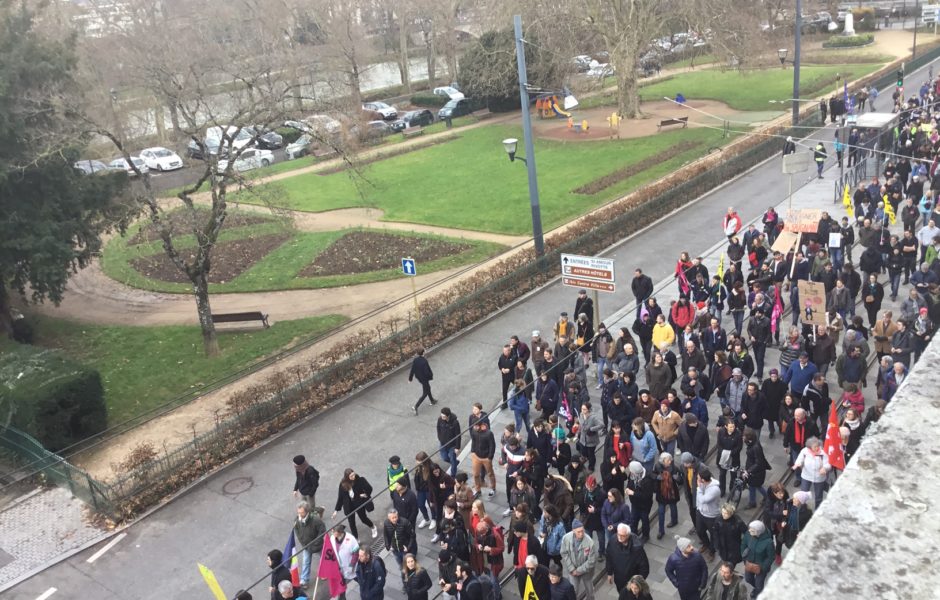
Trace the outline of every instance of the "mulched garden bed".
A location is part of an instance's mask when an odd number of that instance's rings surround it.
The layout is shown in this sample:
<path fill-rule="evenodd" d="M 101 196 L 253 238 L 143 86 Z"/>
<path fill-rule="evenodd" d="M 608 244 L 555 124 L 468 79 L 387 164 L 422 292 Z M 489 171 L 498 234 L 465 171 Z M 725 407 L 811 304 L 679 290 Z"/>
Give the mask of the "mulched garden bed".
<path fill-rule="evenodd" d="M 660 163 L 671 159 L 676 155 L 700 146 L 702 142 L 689 141 L 687 140 L 679 143 L 669 149 L 601 177 L 573 190 L 574 193 L 585 195 L 593 195 L 624 180 L 640 173 Z"/>
<path fill-rule="evenodd" d="M 349 233 L 340 238 L 318 255 L 314 261 L 299 273 L 299 277 L 315 277 L 364 273 L 400 267 L 402 257 L 412 257 L 417 260 L 419 274 L 422 264 L 441 258 L 456 255 L 474 247 L 471 243 L 455 243 L 432 238 L 404 236 L 375 232 L 358 231 Z"/>
<path fill-rule="evenodd" d="M 193 214 L 187 209 L 177 209 L 164 214 L 164 219 L 170 222 L 172 230 L 177 235 L 191 234 L 193 227 Z M 235 212 L 229 211 L 226 217 L 225 228 L 238 227 L 263 223 L 272 220 L 264 215 L 242 212 Z M 132 245 L 159 240 L 159 231 L 148 219 L 141 227 L 139 231 L 127 241 L 127 245 Z M 196 218 L 201 220 L 207 218 L 208 211 L 200 208 L 196 213 Z"/>
<path fill-rule="evenodd" d="M 282 233 L 235 240 L 218 243 L 212 251 L 211 267 L 208 279 L 210 283 L 222 283 L 230 281 L 248 269 L 292 237 L 289 233 Z M 189 283 L 188 277 L 176 267 L 165 253 L 132 260 L 130 265 L 143 275 L 152 280 L 179 283 Z M 192 252 L 188 249 L 180 252 Z M 191 253 L 188 258 L 195 254 Z"/>

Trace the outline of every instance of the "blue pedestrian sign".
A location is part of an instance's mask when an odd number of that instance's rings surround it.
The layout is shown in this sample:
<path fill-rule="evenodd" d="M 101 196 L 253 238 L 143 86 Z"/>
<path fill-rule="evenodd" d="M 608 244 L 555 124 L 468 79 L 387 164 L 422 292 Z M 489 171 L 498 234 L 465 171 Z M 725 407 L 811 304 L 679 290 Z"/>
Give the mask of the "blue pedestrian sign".
<path fill-rule="evenodd" d="M 415 259 L 411 258 L 402 258 L 401 262 L 403 274 L 407 276 L 416 276 L 416 263 Z"/>

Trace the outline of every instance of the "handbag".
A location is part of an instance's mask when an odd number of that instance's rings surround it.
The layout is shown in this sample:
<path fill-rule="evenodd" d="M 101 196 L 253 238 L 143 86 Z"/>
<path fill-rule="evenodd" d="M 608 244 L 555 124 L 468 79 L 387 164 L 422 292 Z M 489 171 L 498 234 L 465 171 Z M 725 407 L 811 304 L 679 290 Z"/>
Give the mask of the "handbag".
<path fill-rule="evenodd" d="M 864 300 L 866 304 L 867 303 L 873 303 L 875 300 L 873 295 L 866 295 Z"/>
<path fill-rule="evenodd" d="M 721 451 L 720 457 L 718 463 L 722 469 L 727 470 L 732 467 L 732 460 L 731 451 L 726 449 Z"/>
<path fill-rule="evenodd" d="M 751 562 L 746 560 L 744 563 L 746 573 L 756 574 L 760 574 L 762 571 L 761 566 L 757 563 Z"/>

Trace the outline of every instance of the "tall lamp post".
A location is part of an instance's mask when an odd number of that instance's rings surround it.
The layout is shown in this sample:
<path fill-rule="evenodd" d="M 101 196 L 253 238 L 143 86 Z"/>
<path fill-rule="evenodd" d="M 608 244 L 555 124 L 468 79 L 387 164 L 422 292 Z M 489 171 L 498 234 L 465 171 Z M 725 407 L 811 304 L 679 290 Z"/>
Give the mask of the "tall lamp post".
<path fill-rule="evenodd" d="M 521 15 L 515 15 L 513 19 L 516 48 L 524 143 L 526 158 L 516 156 L 517 139 L 511 138 L 503 141 L 504 147 L 512 162 L 518 157 L 527 166 L 529 195 L 531 210 L 534 244 L 536 254 L 539 258 L 544 255 L 544 243 L 541 219 L 533 139 L 531 125 L 524 45 Z"/>
<path fill-rule="evenodd" d="M 799 101 L 796 99 L 800 98 L 800 69 L 801 47 L 802 4 L 802 0 L 796 0 L 795 32 L 793 66 L 794 64 L 793 77 L 793 98 L 791 122 L 793 126 L 797 126 L 799 119 Z"/>

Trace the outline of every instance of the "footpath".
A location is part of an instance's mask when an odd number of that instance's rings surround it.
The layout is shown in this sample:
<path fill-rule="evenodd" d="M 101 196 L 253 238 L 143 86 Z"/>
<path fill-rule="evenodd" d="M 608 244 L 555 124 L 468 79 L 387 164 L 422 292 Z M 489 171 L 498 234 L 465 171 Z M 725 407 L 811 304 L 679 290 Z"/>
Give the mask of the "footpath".
<path fill-rule="evenodd" d="M 432 410 L 425 406 L 418 418 L 409 410 L 420 388 L 408 383 L 405 370 L 397 372 L 273 440 L 199 484 L 185 494 L 124 530 L 127 536 L 91 563 L 87 561 L 98 548 L 88 549 L 48 569 L 6 592 L 7 598 L 32 600 L 52 587 L 68 591 L 61 596 L 109 600 L 123 597 L 130 588 L 139 598 L 206 597 L 207 591 L 196 567 L 196 562 L 212 567 L 228 595 L 264 576 L 264 553 L 283 546 L 294 513 L 292 456 L 302 453 L 321 471 L 321 486 L 317 502 L 330 508 L 343 468 L 353 467 L 381 490 L 388 457 L 396 453 L 407 461 L 420 450 L 432 451 L 437 448 L 435 425 L 438 407 L 450 406 L 465 425 L 471 402 L 495 405 L 500 391 L 496 360 L 502 345 L 512 333 L 526 339 L 533 328 L 548 333 L 559 311 L 573 309 L 575 291 L 555 283 L 532 293 L 428 354 L 435 373 L 434 390 L 440 404 Z M 703 256 L 712 273 L 718 261 L 721 216 L 733 204 L 746 223 L 759 217 L 767 207 L 785 204 L 787 184 L 776 159 L 770 160 L 647 229 L 624 240 L 604 254 L 616 261 L 620 282 L 617 292 L 600 298 L 600 314 L 613 317 L 606 323 L 613 329 L 633 322 L 616 317 L 621 308 L 629 315 L 632 298 L 627 284 L 635 267 L 642 267 L 656 282 L 661 305 L 676 293 L 670 274 L 680 250 Z M 794 205 L 833 209 L 831 213 L 841 217 L 841 208 L 832 204 L 832 178 L 803 185 L 795 180 Z M 647 543 L 655 598 L 675 597 L 662 575 L 662 565 L 674 546 L 668 537 L 660 540 Z M 771 443 L 762 437 L 774 470 L 770 480 L 778 479 L 785 464 L 778 439 Z M 420 560 L 432 570 L 436 550 L 430 543 L 430 533 L 425 530 L 419 536 Z M 500 516 L 506 502 L 500 475 L 499 494 L 494 500 L 484 498 L 490 514 Z M 388 503 L 384 493 L 378 496 L 373 518 L 380 523 Z M 498 411 L 492 414 L 497 437 L 509 415 Z M 396 599 L 397 578 L 391 574 L 386 593 Z M 812 136 L 829 141 L 833 130 L 824 127 Z M 686 534 L 689 525 L 683 522 L 669 533 Z M 768 351 L 768 370 L 776 361 L 776 353 Z M 709 408 L 713 420 L 718 414 L 714 398 Z M 257 598 L 265 595 L 261 585 L 254 590 Z M 394 573 L 394 561 L 389 557 L 385 562 Z M 515 585 L 508 585 L 505 592 L 513 596 Z"/>

